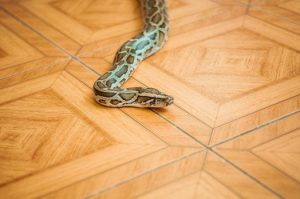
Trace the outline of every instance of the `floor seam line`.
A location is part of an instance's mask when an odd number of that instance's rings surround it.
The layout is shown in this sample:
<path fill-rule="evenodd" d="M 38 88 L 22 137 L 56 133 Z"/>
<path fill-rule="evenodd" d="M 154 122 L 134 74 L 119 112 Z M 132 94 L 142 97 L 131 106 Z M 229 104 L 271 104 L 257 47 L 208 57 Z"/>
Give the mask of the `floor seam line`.
<path fill-rule="evenodd" d="M 211 148 L 215 148 L 215 147 L 223 144 L 227 142 L 229 142 L 238 138 L 245 135 L 252 133 L 254 131 L 261 129 L 265 127 L 273 124 L 277 122 L 285 119 L 300 112 L 300 109 L 297 110 L 284 115 L 277 118 L 264 123 L 253 128 L 243 132 L 240 134 L 227 139 L 215 144 L 209 147 Z"/>
<path fill-rule="evenodd" d="M 107 189 L 96 193 L 91 195 L 86 197 L 96 196 L 100 194 L 109 190 L 111 190 L 115 188 L 131 181 L 138 178 L 146 175 L 147 174 L 152 173 L 163 168 L 173 164 L 189 158 L 194 155 L 202 153 L 204 151 L 197 151 L 185 156 L 184 156 L 180 158 L 169 162 L 165 164 L 148 171 L 134 177 L 126 181 L 124 181 L 113 186 Z M 193 173 L 199 172 L 199 170 L 198 170 L 195 172 Z M 173 180 L 170 182 L 171 183 Z M 170 183 L 165 183 L 168 184 Z"/>
<path fill-rule="evenodd" d="M 141 156 L 128 161 L 121 164 L 117 165 L 105 170 L 95 174 L 91 176 L 89 176 L 85 178 L 75 182 L 59 188 L 59 189 L 40 195 L 39 198 L 41 198 L 47 195 L 49 195 L 53 193 L 58 192 L 63 189 L 71 186 L 77 183 L 83 182 L 84 181 L 97 175 L 100 175 L 106 172 L 110 171 L 119 167 L 137 160 L 153 154 L 168 148 L 168 146 L 165 147 L 160 149 L 158 149 L 153 151 L 147 154 L 145 154 Z"/>
<path fill-rule="evenodd" d="M 213 149 L 208 149 L 212 152 L 217 155 L 217 156 L 225 161 L 240 172 L 242 173 L 251 179 L 258 184 L 272 193 L 278 197 L 278 198 L 283 199 L 283 198 L 280 194 L 276 192 L 271 188 L 267 185 L 262 182 L 255 177 L 250 174 L 232 162 L 231 161 L 220 154 L 215 150 Z"/>

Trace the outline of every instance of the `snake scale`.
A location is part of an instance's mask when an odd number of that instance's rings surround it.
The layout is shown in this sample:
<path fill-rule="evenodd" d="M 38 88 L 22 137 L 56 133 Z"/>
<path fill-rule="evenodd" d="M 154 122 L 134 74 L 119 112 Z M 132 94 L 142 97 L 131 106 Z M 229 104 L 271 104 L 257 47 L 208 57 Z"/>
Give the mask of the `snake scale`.
<path fill-rule="evenodd" d="M 102 105 L 110 107 L 124 107 L 128 106 L 135 107 L 145 107 L 158 108 L 167 106 L 173 103 L 173 97 L 165 94 L 154 88 L 144 88 L 140 87 L 124 88 L 124 89 L 120 87 L 124 82 L 128 80 L 135 70 L 139 63 L 162 48 L 168 36 L 168 18 L 166 4 L 165 0 L 140 0 L 143 12 L 144 24 L 145 24 L 142 32 L 138 35 L 124 43 L 117 52 L 114 59 L 112 69 L 105 73 L 96 80 L 93 87 L 96 101 Z"/>

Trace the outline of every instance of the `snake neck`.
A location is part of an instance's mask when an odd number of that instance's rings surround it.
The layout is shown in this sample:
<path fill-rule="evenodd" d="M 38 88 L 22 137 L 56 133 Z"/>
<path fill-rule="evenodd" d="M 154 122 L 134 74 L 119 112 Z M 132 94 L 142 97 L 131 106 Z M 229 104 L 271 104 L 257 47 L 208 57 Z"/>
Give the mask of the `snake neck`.
<path fill-rule="evenodd" d="M 108 71 L 97 80 L 99 88 L 108 88 L 112 89 L 120 86 L 126 81 L 127 81 L 141 61 L 150 56 L 162 48 L 163 45 L 167 39 L 168 31 L 168 19 L 165 5 L 164 0 L 142 0 L 143 16 L 145 25 L 142 33 L 124 43 L 117 52 L 114 60 L 112 69 Z"/>

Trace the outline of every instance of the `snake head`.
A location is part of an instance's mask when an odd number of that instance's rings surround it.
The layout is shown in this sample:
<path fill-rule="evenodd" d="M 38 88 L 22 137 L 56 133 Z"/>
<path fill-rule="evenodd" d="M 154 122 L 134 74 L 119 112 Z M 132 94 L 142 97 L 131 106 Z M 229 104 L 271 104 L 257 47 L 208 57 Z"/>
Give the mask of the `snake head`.
<path fill-rule="evenodd" d="M 160 108 L 168 106 L 172 104 L 174 100 L 175 99 L 171 96 L 165 94 L 156 89 L 152 88 L 140 88 L 139 90 L 139 94 L 137 98 L 135 103 L 140 105 L 141 107 Z"/>

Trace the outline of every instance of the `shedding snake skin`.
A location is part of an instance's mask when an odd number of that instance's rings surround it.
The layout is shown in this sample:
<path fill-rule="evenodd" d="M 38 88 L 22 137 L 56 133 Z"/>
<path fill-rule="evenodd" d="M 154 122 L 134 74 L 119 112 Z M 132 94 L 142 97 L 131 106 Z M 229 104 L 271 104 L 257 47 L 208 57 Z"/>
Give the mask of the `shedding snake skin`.
<path fill-rule="evenodd" d="M 123 107 L 127 106 L 136 107 L 145 107 L 158 108 L 167 106 L 173 103 L 173 97 L 172 97 L 161 92 L 154 88 L 144 88 L 140 87 L 126 88 L 119 88 L 123 83 L 128 80 L 141 61 L 161 49 L 167 39 L 168 33 L 168 21 L 167 10 L 165 0 L 140 0 L 143 9 L 144 23 L 145 23 L 143 31 L 138 35 L 124 43 L 116 53 L 112 69 L 101 76 L 95 82 L 93 88 L 96 100 L 99 104 L 110 107 Z"/>

